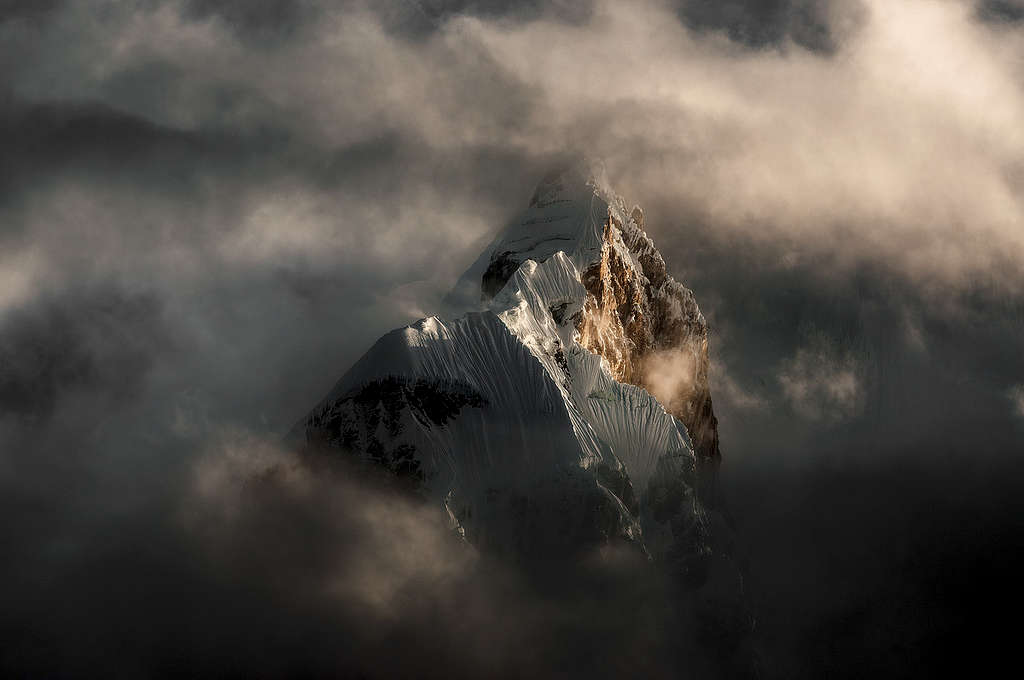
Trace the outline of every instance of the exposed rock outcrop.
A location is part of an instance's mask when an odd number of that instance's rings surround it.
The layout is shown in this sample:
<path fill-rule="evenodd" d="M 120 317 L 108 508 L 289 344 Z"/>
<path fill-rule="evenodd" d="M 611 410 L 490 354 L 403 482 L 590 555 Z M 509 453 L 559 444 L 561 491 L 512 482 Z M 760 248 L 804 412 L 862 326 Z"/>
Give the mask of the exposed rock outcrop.
<path fill-rule="evenodd" d="M 618 381 L 642 387 L 655 396 L 666 410 L 684 423 L 691 437 L 704 490 L 711 491 L 720 458 L 717 422 L 713 409 L 709 383 L 708 327 L 692 293 L 669 275 L 664 260 L 643 228 L 643 211 L 634 206 L 626 223 L 622 223 L 611 209 L 603 226 L 601 258 L 582 273 L 582 281 L 588 293 L 583 312 L 579 318 L 580 344 L 606 359 L 613 377 Z"/>

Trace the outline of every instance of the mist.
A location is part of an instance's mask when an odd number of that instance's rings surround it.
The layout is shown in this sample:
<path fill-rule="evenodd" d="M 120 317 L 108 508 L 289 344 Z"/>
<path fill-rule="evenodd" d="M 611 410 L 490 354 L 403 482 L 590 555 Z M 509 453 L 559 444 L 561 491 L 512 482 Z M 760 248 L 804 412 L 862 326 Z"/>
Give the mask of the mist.
<path fill-rule="evenodd" d="M 0 523 L 2 599 L 0 669 L 22 675 L 600 676 L 701 674 L 700 650 L 677 651 L 689 623 L 669 583 L 628 559 L 593 560 L 579 580 L 502 565 L 456 542 L 414 496 L 336 465 L 309 466 L 281 446 L 283 436 L 382 333 L 438 311 L 444 295 L 551 167 L 570 154 L 603 157 L 614 189 L 645 209 L 645 223 L 675 277 L 693 290 L 711 328 L 712 390 L 724 450 L 719 489 L 737 532 L 756 629 L 751 653 L 761 677 L 926 676 L 944 670 L 983 671 L 1013 652 L 998 615 L 1019 592 L 1024 384 L 1024 8 L 1009 0 L 552 2 L 296 2 L 54 0 L 0 5 Z M 664 356 L 657 368 L 669 392 L 690 368 Z"/>

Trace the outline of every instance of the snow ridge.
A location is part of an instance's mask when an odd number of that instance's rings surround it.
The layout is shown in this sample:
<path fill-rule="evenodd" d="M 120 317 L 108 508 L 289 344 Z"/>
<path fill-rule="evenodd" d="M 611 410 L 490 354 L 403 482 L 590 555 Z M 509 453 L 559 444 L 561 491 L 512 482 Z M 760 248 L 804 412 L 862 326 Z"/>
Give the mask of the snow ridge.
<path fill-rule="evenodd" d="M 602 165 L 585 161 L 547 175 L 537 188 L 526 211 L 511 223 L 461 278 L 446 303 L 469 311 L 449 321 L 432 316 L 383 336 L 301 423 L 307 448 L 339 450 L 408 478 L 417 490 L 443 508 L 456 531 L 483 548 L 523 556 L 569 553 L 620 540 L 655 559 L 675 559 L 681 572 L 705 574 L 714 556 L 709 514 L 698 480 L 711 462 L 717 464 L 717 432 L 707 387 L 707 326 L 691 292 L 667 275 L 664 260 L 644 231 L 642 210 L 632 209 L 609 188 Z M 693 357 L 692 376 L 660 401 L 647 388 L 649 359 L 661 352 L 681 352 Z"/>

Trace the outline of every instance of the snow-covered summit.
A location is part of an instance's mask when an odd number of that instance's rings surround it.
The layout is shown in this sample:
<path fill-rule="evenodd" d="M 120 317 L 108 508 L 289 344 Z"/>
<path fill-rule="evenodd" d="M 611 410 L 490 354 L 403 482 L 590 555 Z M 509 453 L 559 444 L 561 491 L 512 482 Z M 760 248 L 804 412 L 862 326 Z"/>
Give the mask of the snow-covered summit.
<path fill-rule="evenodd" d="M 461 277 L 446 301 L 450 307 L 481 308 L 499 291 L 519 265 L 529 259 L 542 263 L 557 252 L 564 252 L 580 270 L 599 258 L 602 245 L 602 225 L 607 220 L 610 207 L 621 211 L 607 182 L 605 168 L 599 160 L 581 159 L 551 171 L 537 186 L 526 209 L 510 222 Z"/>
<path fill-rule="evenodd" d="M 613 379 L 649 389 L 671 413 L 684 422 L 692 435 L 699 461 L 711 470 L 720 458 L 717 429 L 708 382 L 707 325 L 692 292 L 669 276 L 664 259 L 644 229 L 644 213 L 638 205 L 629 210 L 625 201 L 611 189 L 603 162 L 584 158 L 550 173 L 540 182 L 526 209 L 506 226 L 460 279 L 446 301 L 447 310 L 488 309 L 501 314 L 508 302 L 502 290 L 525 261 L 541 263 L 561 251 L 575 268 L 586 294 L 582 297 L 562 291 L 565 300 L 553 300 L 558 295 L 551 291 L 551 305 L 571 301 L 582 304 L 582 316 L 576 317 L 579 344 L 605 358 Z M 581 311 L 567 305 L 559 310 L 564 317 Z"/>
<path fill-rule="evenodd" d="M 302 422 L 307 447 L 343 451 L 404 477 L 448 514 L 454 528 L 482 548 L 524 555 L 571 553 L 611 541 L 624 541 L 656 559 L 672 559 L 684 573 L 704 573 L 716 557 L 704 487 L 718 461 L 717 432 L 707 384 L 707 327 L 691 292 L 669 277 L 662 257 L 644 231 L 642 210 L 631 209 L 610 189 L 600 163 L 573 164 L 543 178 L 524 212 L 498 236 L 460 280 L 447 304 L 462 304 L 467 312 L 450 320 L 431 317 L 383 336 Z"/>

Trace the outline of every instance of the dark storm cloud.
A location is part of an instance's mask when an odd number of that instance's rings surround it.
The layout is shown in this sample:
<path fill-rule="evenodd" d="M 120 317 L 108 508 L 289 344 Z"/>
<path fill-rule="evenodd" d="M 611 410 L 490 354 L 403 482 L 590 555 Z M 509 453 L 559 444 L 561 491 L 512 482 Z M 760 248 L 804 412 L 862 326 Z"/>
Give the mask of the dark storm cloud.
<path fill-rule="evenodd" d="M 1023 432 L 1020 45 L 995 23 L 977 21 L 974 3 L 719 2 L 255 2 L 0 3 L 0 540 L 4 592 L 2 667 L 11 673 L 621 675 L 646 658 L 654 676 L 680 660 L 671 655 L 688 623 L 656 603 L 667 601 L 657 573 L 627 565 L 581 583 L 550 574 L 538 584 L 458 547 L 432 514 L 396 491 L 299 465 L 274 443 L 380 334 L 433 312 L 450 283 L 529 194 L 554 158 L 581 151 L 605 156 L 617 190 L 646 208 L 647 224 L 672 269 L 695 292 L 711 324 L 715 402 L 725 458 L 721 479 L 748 550 L 765 677 L 904 676 L 976 654 L 960 620 L 984 620 L 986 601 L 1005 598 L 1022 516 L 1014 502 Z M 1013 3 L 983 3 L 981 16 L 1014 21 Z"/>
<path fill-rule="evenodd" d="M 684 648 L 688 619 L 664 605 L 673 593 L 657 571 L 626 556 L 565 567 L 565 572 L 538 573 L 531 578 L 479 555 L 451 533 L 436 510 L 385 481 L 333 463 L 310 467 L 272 442 L 235 430 L 207 435 L 186 474 L 170 474 L 143 499 L 132 505 L 66 496 L 66 511 L 91 509 L 71 522 L 23 481 L 16 493 L 3 495 L 2 508 L 26 518 L 2 527 L 4 543 L 18 553 L 0 570 L 10 594 L 0 628 L 6 641 L 0 666 L 6 673 L 121 673 L 212 675 L 419 677 L 516 677 L 546 675 L 555 667 L 590 677 L 615 677 L 639 669 L 650 677 L 663 677 L 683 657 L 692 667 L 696 650 Z M 49 483 L 68 491 L 61 467 L 51 467 Z"/>
<path fill-rule="evenodd" d="M 836 51 L 849 32 L 856 29 L 866 10 L 858 0 L 683 0 L 676 3 L 681 19 L 692 29 L 698 31 L 722 31 L 732 40 L 753 48 L 779 48 L 789 41 L 814 52 L 830 55 Z"/>
<path fill-rule="evenodd" d="M 51 300 L 39 301 L 34 306 L 9 312 L 0 322 L 0 418 L 12 415 L 43 419 L 55 410 L 59 396 L 74 391 L 104 396 L 116 402 L 138 395 L 146 372 L 160 352 L 166 349 L 169 340 L 161 327 L 160 304 L 148 296 L 127 297 L 117 290 L 101 290 L 95 291 L 74 291 Z"/>
<path fill-rule="evenodd" d="M 711 327 L 715 405 L 720 421 L 724 460 L 722 486 L 737 523 L 739 543 L 748 549 L 748 585 L 757 611 L 764 677 L 891 677 L 962 672 L 993 663 L 1006 639 L 1004 630 L 973 630 L 961 622 L 981 616 L 1006 594 L 1020 591 L 1012 572 L 1024 557 L 1024 530 L 1018 505 L 1024 472 L 1016 456 L 1024 430 L 1007 390 L 1024 377 L 1024 299 L 984 280 L 939 302 L 927 291 L 907 284 L 903 272 L 876 263 L 837 277 L 828 262 L 790 242 L 765 248 L 746 238 L 720 243 L 698 224 L 664 233 L 660 246 L 697 293 Z M 845 402 L 828 389 L 838 369 L 848 368 L 857 399 Z M 808 399 L 794 398 L 791 382 L 798 377 L 808 382 Z"/>
<path fill-rule="evenodd" d="M 1016 24 L 1024 21 L 1024 4 L 1018 0 L 984 0 L 978 3 L 977 8 L 978 16 L 984 21 L 995 23 L 1003 23 Z"/>
<path fill-rule="evenodd" d="M 255 3 L 238 0 L 189 0 L 185 4 L 185 15 L 196 20 L 218 19 L 236 35 L 260 49 L 260 41 L 288 39 L 314 25 L 317 21 L 343 11 L 361 10 L 371 12 L 388 31 L 405 39 L 422 40 L 441 29 L 446 21 L 456 17 L 476 17 L 487 20 L 524 22 L 547 18 L 571 24 L 582 24 L 592 15 L 593 7 L 591 0 L 522 1 L 498 0 L 387 0 L 380 2 L 306 0 L 301 2 L 287 2 L 283 0 Z"/>
<path fill-rule="evenodd" d="M 573 23 L 582 23 L 589 19 L 593 10 L 593 2 L 589 0 L 575 2 L 567 0 L 557 0 L 545 2 L 540 0 L 515 1 L 511 0 L 418 0 L 412 4 L 416 4 L 425 14 L 438 21 L 460 14 L 476 16 L 483 18 L 507 18 L 519 21 L 528 21 L 546 17 Z"/>
<path fill-rule="evenodd" d="M 214 173 L 230 165 L 242 167 L 256 154 L 241 137 L 223 134 L 175 130 L 114 109 L 95 101 L 29 104 L 9 100 L 0 120 L 0 139 L 8 151 L 0 163 L 2 178 L 0 189 L 9 201 L 35 189 L 52 184 L 60 178 L 84 178 L 101 176 L 106 180 L 144 186 L 169 194 L 181 194 L 196 191 L 200 173 Z M 273 140 L 259 141 L 260 147 L 272 146 Z"/>
<path fill-rule="evenodd" d="M 63 0 L 1 0 L 0 5 L 0 23 L 10 20 L 39 18 L 63 4 Z"/>
<path fill-rule="evenodd" d="M 218 17 L 239 33 L 256 38 L 265 38 L 283 34 L 287 36 L 298 28 L 316 20 L 320 15 L 322 3 L 306 1 L 271 0 L 255 3 L 242 0 L 188 0 L 185 4 L 185 12 L 188 17 L 200 20 Z"/>

